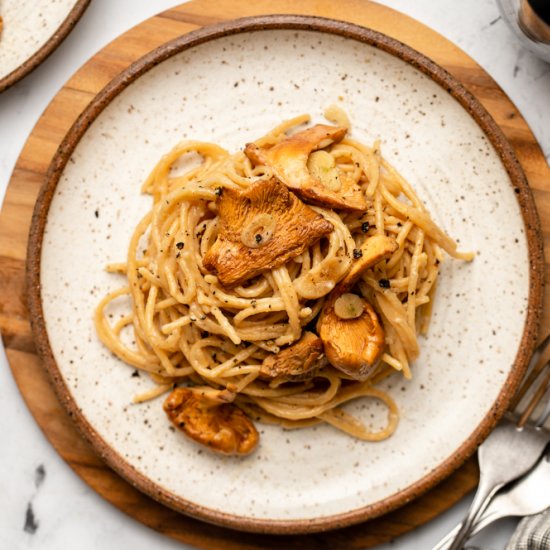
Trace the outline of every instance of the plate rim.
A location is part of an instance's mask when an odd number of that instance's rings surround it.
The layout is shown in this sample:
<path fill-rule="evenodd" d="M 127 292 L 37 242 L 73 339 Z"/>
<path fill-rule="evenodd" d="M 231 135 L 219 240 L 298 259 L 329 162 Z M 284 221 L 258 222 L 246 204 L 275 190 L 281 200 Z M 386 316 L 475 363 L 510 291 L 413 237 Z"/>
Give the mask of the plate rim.
<path fill-rule="evenodd" d="M 43 62 L 57 49 L 74 28 L 90 4 L 91 0 L 77 0 L 61 24 L 56 28 L 43 45 L 39 48 L 27 59 L 12 71 L 0 79 L 0 93 L 8 89 L 26 76 L 39 66 Z"/>
<path fill-rule="evenodd" d="M 28 241 L 26 271 L 27 297 L 34 339 L 59 400 L 84 437 L 112 469 L 141 491 L 170 508 L 202 520 L 238 530 L 270 534 L 305 534 L 349 526 L 390 512 L 418 497 L 448 476 L 472 454 L 504 413 L 525 371 L 537 338 L 542 314 L 543 281 L 544 273 L 543 238 L 538 215 L 529 185 L 512 147 L 495 121 L 477 99 L 450 73 L 426 56 L 399 41 L 373 29 L 347 22 L 318 16 L 273 14 L 239 18 L 203 27 L 180 36 L 152 50 L 122 71 L 99 92 L 79 116 L 64 137 L 49 166 L 34 208 Z M 230 514 L 202 506 L 175 495 L 139 472 L 107 444 L 79 409 L 64 381 L 49 344 L 42 307 L 40 277 L 42 240 L 49 209 L 57 184 L 70 157 L 85 132 L 110 102 L 132 83 L 155 66 L 181 52 L 222 37 L 248 32 L 283 29 L 314 31 L 350 38 L 377 48 L 399 58 L 425 74 L 455 98 L 483 131 L 497 153 L 513 185 L 525 228 L 530 267 L 529 276 L 529 296 L 525 324 L 514 362 L 498 395 L 482 421 L 460 446 L 454 455 L 448 458 L 427 474 L 404 489 L 372 504 L 346 512 L 310 519 L 284 520 L 263 519 Z"/>

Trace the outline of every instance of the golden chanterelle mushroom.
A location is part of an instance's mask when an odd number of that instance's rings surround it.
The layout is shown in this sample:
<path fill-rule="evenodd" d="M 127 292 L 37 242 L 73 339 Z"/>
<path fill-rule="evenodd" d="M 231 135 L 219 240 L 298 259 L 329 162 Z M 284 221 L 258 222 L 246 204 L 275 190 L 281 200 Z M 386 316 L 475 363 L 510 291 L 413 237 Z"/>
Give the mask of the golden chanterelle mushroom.
<path fill-rule="evenodd" d="M 251 453 L 257 445 L 259 439 L 259 435 L 252 422 L 241 409 L 231 403 L 227 403 L 220 399 L 186 388 L 175 388 L 169 395 L 164 403 L 164 410 L 175 426 L 191 438 L 213 450 L 222 453 L 232 455 L 242 455 Z"/>
<path fill-rule="evenodd" d="M 355 260 L 347 274 L 340 282 L 338 287 L 339 291 L 338 294 L 345 292 L 355 284 L 366 270 L 374 266 L 379 262 L 385 259 L 395 252 L 399 248 L 396 240 L 392 237 L 381 235 L 373 235 L 365 240 L 363 244 L 358 250 L 357 258 Z"/>
<path fill-rule="evenodd" d="M 214 244 L 203 258 L 205 268 L 217 275 L 223 285 L 229 287 L 238 285 L 266 270 L 275 269 L 300 254 L 307 248 L 335 229 L 332 224 L 305 204 L 276 179 L 263 180 L 242 191 L 226 188 L 218 199 L 218 210 L 220 226 L 217 238 Z"/>
<path fill-rule="evenodd" d="M 321 340 L 316 334 L 306 331 L 298 342 L 274 355 L 270 355 L 264 359 L 260 372 L 260 376 L 265 379 L 279 382 L 288 381 L 295 382 L 310 379 L 327 363 L 324 358 L 323 345 Z"/>
<path fill-rule="evenodd" d="M 275 176 L 306 202 L 330 208 L 354 211 L 365 211 L 368 205 L 364 194 L 359 185 L 338 170 L 331 155 L 323 149 L 334 143 L 342 140 L 347 132 L 347 128 L 325 125 L 317 125 L 299 132 L 268 148 L 262 148 L 253 143 L 246 144 L 245 153 L 253 163 L 266 165 L 271 167 Z"/>
<path fill-rule="evenodd" d="M 334 312 L 334 300 L 327 304 L 324 310 L 318 326 L 319 335 L 322 340 L 327 359 L 333 366 L 357 380 L 364 380 L 370 377 L 376 369 L 378 360 L 383 350 L 385 341 L 384 331 L 372 306 L 365 299 L 361 298 L 363 310 L 361 315 L 355 318 L 342 319 Z"/>

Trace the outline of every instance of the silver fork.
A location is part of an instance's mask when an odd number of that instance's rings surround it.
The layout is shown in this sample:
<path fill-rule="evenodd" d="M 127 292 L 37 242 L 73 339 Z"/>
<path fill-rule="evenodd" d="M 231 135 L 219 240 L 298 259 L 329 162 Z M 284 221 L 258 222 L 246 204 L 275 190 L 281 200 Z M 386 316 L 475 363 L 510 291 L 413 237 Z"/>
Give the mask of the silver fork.
<path fill-rule="evenodd" d="M 532 415 L 544 396 L 550 383 L 550 361 L 544 363 L 539 360 L 550 342 L 550 333 L 536 348 L 529 364 L 526 377 L 511 406 L 512 413 L 507 415 L 496 427 L 478 449 L 478 459 L 480 470 L 480 479 L 477 491 L 467 515 L 449 549 L 460 550 L 469 537 L 476 520 L 484 510 L 495 493 L 508 483 L 517 479 L 530 470 L 540 457 L 546 445 L 550 440 L 550 431 L 543 428 L 550 412 L 547 406 L 535 421 L 530 420 Z M 522 404 L 526 397 L 530 398 L 524 408 Z"/>
<path fill-rule="evenodd" d="M 546 453 L 534 468 L 519 480 L 513 483 L 510 488 L 506 488 L 499 492 L 495 496 L 487 506 L 472 529 L 470 536 L 475 535 L 490 524 L 502 518 L 514 516 L 527 516 L 541 512 L 550 506 L 550 453 Z M 459 524 L 431 550 L 447 550 L 453 538 L 459 531 L 461 524 Z"/>

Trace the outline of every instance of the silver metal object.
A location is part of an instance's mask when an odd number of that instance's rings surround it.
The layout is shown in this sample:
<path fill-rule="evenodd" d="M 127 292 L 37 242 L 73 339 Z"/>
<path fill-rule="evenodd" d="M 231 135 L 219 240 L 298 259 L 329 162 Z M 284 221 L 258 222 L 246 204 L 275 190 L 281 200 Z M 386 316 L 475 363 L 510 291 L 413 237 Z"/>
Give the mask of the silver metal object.
<path fill-rule="evenodd" d="M 542 512 L 550 506 L 550 453 L 547 453 L 530 472 L 512 485 L 509 489 L 505 489 L 498 493 L 487 507 L 473 528 L 471 534 L 473 536 L 492 523 L 502 518 L 516 516 L 527 516 Z M 431 550 L 446 550 L 450 548 L 450 544 L 460 529 L 461 524 L 459 524 Z"/>
<path fill-rule="evenodd" d="M 449 548 L 453 550 L 460 550 L 464 543 L 468 539 L 475 524 L 496 492 L 506 485 L 522 476 L 536 464 L 550 439 L 550 431 L 542 427 L 548 418 L 549 410 L 544 399 L 550 384 L 550 361 L 544 363 L 539 360 L 550 342 L 549 334 L 536 349 L 529 364 L 527 375 L 512 405 L 514 410 L 493 431 L 478 449 L 478 458 L 480 470 L 480 479 L 477 491 L 468 513 Z M 541 401 L 543 405 L 543 412 L 539 413 Z"/>
<path fill-rule="evenodd" d="M 550 25 L 548 11 L 545 11 L 544 16 L 539 15 L 542 5 L 544 10 L 550 10 L 548 4 L 548 0 L 497 0 L 501 15 L 511 29 L 524 47 L 545 61 L 550 62 Z"/>

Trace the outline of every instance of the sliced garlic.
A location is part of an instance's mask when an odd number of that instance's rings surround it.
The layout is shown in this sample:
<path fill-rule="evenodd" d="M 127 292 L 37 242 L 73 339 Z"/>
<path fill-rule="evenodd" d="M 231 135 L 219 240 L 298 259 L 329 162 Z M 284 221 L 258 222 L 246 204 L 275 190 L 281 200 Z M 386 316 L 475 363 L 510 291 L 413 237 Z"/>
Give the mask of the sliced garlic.
<path fill-rule="evenodd" d="M 299 317 L 302 319 L 307 318 L 312 313 L 312 309 L 309 307 L 305 307 L 301 309 L 299 313 Z"/>
<path fill-rule="evenodd" d="M 334 311 L 340 319 L 355 319 L 361 316 L 364 311 L 364 303 L 361 297 L 351 293 L 346 293 L 336 299 L 334 306 Z"/>
<path fill-rule="evenodd" d="M 248 223 L 241 233 L 241 242 L 246 246 L 252 248 L 258 248 L 265 245 L 272 237 L 275 231 L 277 223 L 275 219 L 271 214 L 263 213 L 255 216 L 250 223 Z"/>
<path fill-rule="evenodd" d="M 307 162 L 307 168 L 314 177 L 322 183 L 324 187 L 332 191 L 340 191 L 342 184 L 339 175 L 338 170 L 335 165 L 334 157 L 326 151 L 318 150 L 309 155 Z"/>
<path fill-rule="evenodd" d="M 294 286 L 299 295 L 303 298 L 308 299 L 317 299 L 328 294 L 334 288 L 336 284 L 343 276 L 349 264 L 337 256 L 321 262 L 311 269 L 305 274 L 294 280 Z"/>

